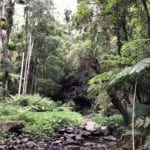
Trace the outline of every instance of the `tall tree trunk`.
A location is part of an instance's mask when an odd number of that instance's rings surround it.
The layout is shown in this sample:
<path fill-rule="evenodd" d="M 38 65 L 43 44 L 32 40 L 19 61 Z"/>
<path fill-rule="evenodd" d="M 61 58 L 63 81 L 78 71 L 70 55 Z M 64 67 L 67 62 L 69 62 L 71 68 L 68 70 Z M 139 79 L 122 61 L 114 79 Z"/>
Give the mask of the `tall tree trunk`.
<path fill-rule="evenodd" d="M 119 109 L 119 111 L 122 115 L 125 121 L 126 125 L 130 124 L 131 119 L 128 113 L 122 105 L 120 101 L 115 92 L 110 92 L 109 95 L 110 98 L 112 103 L 115 107 L 118 111 Z"/>
<path fill-rule="evenodd" d="M 150 14 L 148 9 L 148 5 L 146 1 L 147 0 L 142 0 L 142 3 L 146 14 L 147 20 L 147 35 L 149 39 L 150 37 Z"/>
<path fill-rule="evenodd" d="M 22 60 L 21 69 L 20 78 L 19 85 L 18 94 L 21 94 L 21 90 L 22 86 L 23 75 L 24 63 L 24 51 L 22 55 Z"/>
<path fill-rule="evenodd" d="M 124 5 L 121 19 L 121 23 L 122 29 L 124 33 L 124 35 L 123 40 L 128 41 L 128 33 L 127 26 L 128 28 L 127 21 L 127 16 L 129 15 L 128 10 L 128 6 L 127 2 L 128 4 L 127 0 L 124 0 L 123 3 L 123 7 Z"/>
<path fill-rule="evenodd" d="M 6 16 L 5 15 L 5 4 L 6 6 L 5 0 L 3 0 L 2 3 L 2 17 Z"/>
<path fill-rule="evenodd" d="M 31 57 L 33 48 L 33 44 L 31 36 L 31 33 L 30 35 L 29 42 L 27 54 L 25 67 L 24 76 L 23 90 L 23 94 L 26 94 L 27 90 L 28 78 L 30 66 Z"/>
<path fill-rule="evenodd" d="M 29 57 L 29 49 L 27 48 L 26 56 L 25 61 L 24 71 L 23 80 L 23 89 L 22 94 L 25 94 L 26 92 L 26 81 L 27 73 L 27 69 Z"/>

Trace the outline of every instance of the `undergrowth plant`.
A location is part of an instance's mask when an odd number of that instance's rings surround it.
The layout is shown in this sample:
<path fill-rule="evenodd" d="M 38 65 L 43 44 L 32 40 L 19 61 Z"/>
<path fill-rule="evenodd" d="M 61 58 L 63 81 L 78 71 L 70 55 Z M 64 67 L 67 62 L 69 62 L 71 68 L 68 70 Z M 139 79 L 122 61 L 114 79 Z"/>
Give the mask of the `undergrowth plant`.
<path fill-rule="evenodd" d="M 148 150 L 150 147 L 150 117 L 146 117 L 144 118 L 138 118 L 136 121 L 136 130 L 138 130 L 140 132 L 142 140 L 142 144 L 144 145 L 140 146 L 138 150 Z"/>
<path fill-rule="evenodd" d="M 25 128 L 22 130 L 29 135 L 33 136 L 33 138 L 45 138 L 49 137 L 53 133 L 54 129 L 60 126 L 65 125 L 73 126 L 78 125 L 82 123 L 83 119 L 82 115 L 76 112 L 73 112 L 68 108 L 64 106 L 63 107 L 59 107 L 55 102 L 47 98 L 43 97 L 39 95 L 17 95 L 11 97 L 11 100 L 5 102 L 1 102 L 0 105 L 0 122 L 18 121 L 22 121 L 25 125 Z"/>
<path fill-rule="evenodd" d="M 101 126 L 117 127 L 118 127 L 124 124 L 123 117 L 122 116 L 118 114 L 115 114 L 109 117 L 105 117 L 101 115 L 99 115 L 95 116 L 94 121 L 100 125 Z"/>
<path fill-rule="evenodd" d="M 12 104 L 14 104 L 27 109 L 31 111 L 51 111 L 55 109 L 56 109 L 57 105 L 55 102 L 50 99 L 45 97 L 41 97 L 40 95 L 36 94 L 34 95 L 18 95 L 10 97 L 12 98 Z"/>

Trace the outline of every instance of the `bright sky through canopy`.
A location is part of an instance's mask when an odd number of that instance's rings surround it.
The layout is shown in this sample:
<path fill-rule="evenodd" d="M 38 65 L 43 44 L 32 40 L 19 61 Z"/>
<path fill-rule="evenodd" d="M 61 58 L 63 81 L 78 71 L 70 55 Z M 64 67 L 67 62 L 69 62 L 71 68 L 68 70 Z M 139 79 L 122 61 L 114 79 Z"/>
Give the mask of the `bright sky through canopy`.
<path fill-rule="evenodd" d="M 53 0 L 56 8 L 58 10 L 56 10 L 58 13 L 58 15 L 57 15 L 60 20 L 63 20 L 64 18 L 64 11 L 65 9 L 70 10 L 73 12 L 75 12 L 77 4 L 77 0 Z"/>

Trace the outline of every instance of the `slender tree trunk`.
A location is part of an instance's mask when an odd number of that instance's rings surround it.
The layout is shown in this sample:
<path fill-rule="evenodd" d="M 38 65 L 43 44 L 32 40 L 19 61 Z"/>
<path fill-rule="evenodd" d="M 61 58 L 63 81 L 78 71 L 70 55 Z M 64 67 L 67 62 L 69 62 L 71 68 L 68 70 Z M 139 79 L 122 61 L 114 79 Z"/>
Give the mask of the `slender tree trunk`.
<path fill-rule="evenodd" d="M 23 80 L 23 89 L 22 93 L 25 94 L 26 92 L 24 91 L 26 91 L 25 87 L 26 81 L 27 72 L 27 68 L 29 56 L 29 49 L 27 48 L 26 56 L 25 63 L 24 71 Z"/>
<path fill-rule="evenodd" d="M 29 58 L 28 62 L 27 71 L 26 79 L 25 82 L 26 80 L 25 87 L 25 94 L 27 91 L 28 79 L 30 67 L 31 58 L 33 47 L 33 42 L 31 42 L 31 44 L 29 48 Z"/>
<path fill-rule="evenodd" d="M 128 4 L 127 0 L 125 0 L 123 1 L 124 5 L 123 3 L 124 7 L 123 10 L 124 8 L 121 19 L 122 21 L 121 26 L 122 24 L 122 29 L 124 33 L 124 40 L 127 41 L 128 41 L 128 33 L 127 26 L 128 28 L 127 21 L 127 17 L 129 13 L 128 12 L 128 6 L 127 2 Z"/>
<path fill-rule="evenodd" d="M 121 56 L 121 47 L 122 47 L 122 42 L 121 42 L 121 34 L 120 34 L 120 30 L 119 27 L 117 27 L 116 34 L 117 34 L 117 54 Z M 118 25 L 117 25 L 118 26 Z"/>
<path fill-rule="evenodd" d="M 126 18 L 127 10 L 124 10 L 124 12 L 122 18 L 122 24 L 121 22 L 122 26 L 122 29 L 124 33 L 124 40 L 127 41 L 128 41 L 128 37 L 127 24 Z"/>
<path fill-rule="evenodd" d="M 6 6 L 5 0 L 3 0 L 2 4 L 3 2 L 2 9 L 2 15 L 4 18 L 5 14 L 5 4 Z"/>
<path fill-rule="evenodd" d="M 137 78 L 136 81 L 134 89 L 134 94 L 132 108 L 132 150 L 135 150 L 135 101 L 136 103 L 135 99 L 136 101 L 137 86 Z"/>
<path fill-rule="evenodd" d="M 23 90 L 23 94 L 26 94 L 27 90 L 28 78 L 30 66 L 31 57 L 33 48 L 33 43 L 31 37 L 31 36 L 30 34 L 28 49 L 27 54 L 25 67 L 24 76 Z"/>
<path fill-rule="evenodd" d="M 9 75 L 8 71 L 5 71 L 5 73 L 4 77 L 5 75 L 4 79 L 5 79 L 4 83 L 4 87 L 5 91 L 8 91 L 8 85 L 9 79 Z"/>
<path fill-rule="evenodd" d="M 147 20 L 147 35 L 149 39 L 150 37 L 150 14 L 148 9 L 148 5 L 146 1 L 147 0 L 142 0 L 142 3 L 146 14 Z"/>
<path fill-rule="evenodd" d="M 24 63 L 24 53 L 23 51 L 22 58 L 21 71 L 20 76 L 20 80 L 19 85 L 18 94 L 21 94 L 21 90 L 22 86 L 23 75 Z"/>
<path fill-rule="evenodd" d="M 34 73 L 34 80 L 33 84 L 34 82 L 33 89 L 33 93 L 36 93 L 37 89 L 37 85 L 38 71 L 38 66 L 37 68 L 38 64 L 37 62 L 35 68 Z M 38 61 L 34 61 L 36 62 Z"/>
<path fill-rule="evenodd" d="M 121 28 L 121 24 L 119 14 L 117 17 L 117 21 L 115 25 L 115 31 L 117 38 L 117 44 L 116 42 L 117 46 L 117 50 L 116 51 L 117 55 L 120 55 L 121 57 L 121 49 L 122 45 L 121 38 L 121 32 L 120 34 Z"/>

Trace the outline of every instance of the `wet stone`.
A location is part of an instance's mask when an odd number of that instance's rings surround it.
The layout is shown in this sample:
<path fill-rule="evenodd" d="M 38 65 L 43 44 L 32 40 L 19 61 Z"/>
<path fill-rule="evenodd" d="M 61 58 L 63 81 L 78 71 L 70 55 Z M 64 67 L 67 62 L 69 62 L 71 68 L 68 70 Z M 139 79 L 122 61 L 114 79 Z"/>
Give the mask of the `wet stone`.
<path fill-rule="evenodd" d="M 31 141 L 30 141 L 26 143 L 27 148 L 31 148 L 29 149 L 36 147 L 37 146 L 35 142 Z"/>

